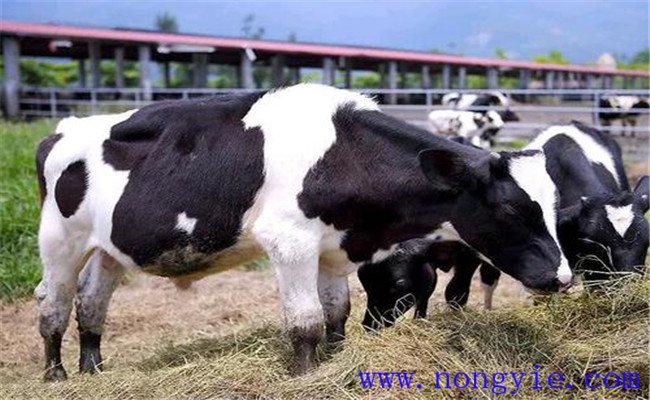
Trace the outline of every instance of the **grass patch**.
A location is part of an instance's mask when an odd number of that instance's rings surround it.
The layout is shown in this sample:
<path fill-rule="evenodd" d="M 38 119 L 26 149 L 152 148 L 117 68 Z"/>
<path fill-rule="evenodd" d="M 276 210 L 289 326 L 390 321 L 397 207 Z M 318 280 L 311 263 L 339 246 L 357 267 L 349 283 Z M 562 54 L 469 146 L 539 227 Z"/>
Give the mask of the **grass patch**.
<path fill-rule="evenodd" d="M 40 278 L 40 263 L 37 250 L 37 234 L 39 210 L 39 200 L 37 182 L 35 171 L 35 148 L 40 139 L 53 131 L 56 122 L 51 120 L 40 120 L 33 123 L 12 123 L 0 120 L 0 299 L 10 299 L 27 295 L 32 291 Z"/>

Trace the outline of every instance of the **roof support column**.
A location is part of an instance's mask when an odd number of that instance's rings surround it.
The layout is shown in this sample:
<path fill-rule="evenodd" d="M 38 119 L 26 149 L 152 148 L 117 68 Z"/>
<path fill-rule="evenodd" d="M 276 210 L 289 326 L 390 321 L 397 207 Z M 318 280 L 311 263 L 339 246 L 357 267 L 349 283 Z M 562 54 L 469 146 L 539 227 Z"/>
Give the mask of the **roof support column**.
<path fill-rule="evenodd" d="M 203 88 L 207 86 L 208 62 L 208 55 L 204 53 L 193 53 L 192 56 L 192 79 L 194 88 Z"/>
<path fill-rule="evenodd" d="M 425 89 L 430 89 L 431 87 L 431 82 L 430 67 L 427 65 L 423 65 L 421 68 L 421 76 L 422 88 Z"/>
<path fill-rule="evenodd" d="M 555 80 L 554 71 L 549 71 L 551 70 L 545 72 L 545 89 L 553 89 L 554 87 Z"/>
<path fill-rule="evenodd" d="M 352 86 L 352 59 L 348 58 L 344 58 L 344 87 L 348 89 L 353 87 Z"/>
<path fill-rule="evenodd" d="M 115 66 L 115 86 L 118 88 L 124 88 L 124 47 L 117 47 L 114 52 Z"/>
<path fill-rule="evenodd" d="M 398 70 L 398 66 L 396 61 L 390 61 L 388 64 L 388 88 L 392 91 L 397 90 Z M 389 104 L 397 104 L 397 95 L 394 91 L 389 94 Z"/>
<path fill-rule="evenodd" d="M 19 61 L 20 55 L 19 41 L 14 37 L 6 36 L 2 39 L 4 63 L 4 107 L 5 115 L 9 118 L 16 118 L 19 114 L 19 108 L 20 65 Z"/>
<path fill-rule="evenodd" d="M 518 85 L 519 89 L 527 89 L 529 85 L 530 77 L 530 71 L 525 69 L 521 69 L 520 71 L 519 69 L 519 80 Z"/>
<path fill-rule="evenodd" d="M 240 87 L 246 89 L 255 89 L 255 83 L 253 77 L 253 71 L 254 53 L 249 49 L 243 49 L 241 53 L 240 62 Z"/>
<path fill-rule="evenodd" d="M 324 57 L 323 60 L 322 83 L 326 85 L 334 85 L 335 67 L 333 58 L 329 57 Z"/>
<path fill-rule="evenodd" d="M 150 69 L 151 51 L 149 45 L 140 45 L 138 48 L 139 79 L 140 87 L 143 91 L 145 101 L 152 101 L 152 83 Z"/>
<path fill-rule="evenodd" d="M 81 88 L 86 88 L 87 84 L 86 76 L 85 59 L 79 59 L 77 63 L 77 77 L 80 89 Z"/>
<path fill-rule="evenodd" d="M 90 62 L 91 82 L 91 88 L 99 88 L 101 85 L 101 78 L 100 63 L 101 59 L 100 48 L 100 44 L 97 42 L 90 42 L 88 45 L 88 50 Z"/>
<path fill-rule="evenodd" d="M 487 70 L 487 74 L 486 78 L 487 82 L 487 87 L 490 89 L 497 89 L 498 87 L 498 72 L 497 68 L 493 67 L 489 67 Z"/>
<path fill-rule="evenodd" d="M 466 89 L 467 87 L 467 70 L 465 66 L 462 66 L 458 68 L 458 89 Z"/>
<path fill-rule="evenodd" d="M 446 64 L 445 63 L 442 67 L 441 78 L 441 88 L 444 89 L 449 89 L 451 86 L 451 69 L 450 65 Z"/>
<path fill-rule="evenodd" d="M 604 89 L 612 89 L 613 85 L 613 81 L 612 76 L 608 75 L 604 75 L 603 78 L 604 85 Z"/>
<path fill-rule="evenodd" d="M 586 88 L 589 89 L 593 89 L 595 86 L 595 82 L 594 75 L 590 73 L 589 73 L 587 74 L 586 75 Z"/>
<path fill-rule="evenodd" d="M 285 57 L 279 54 L 272 57 L 271 62 L 271 87 L 275 88 L 280 87 L 284 85 L 284 79 Z"/>

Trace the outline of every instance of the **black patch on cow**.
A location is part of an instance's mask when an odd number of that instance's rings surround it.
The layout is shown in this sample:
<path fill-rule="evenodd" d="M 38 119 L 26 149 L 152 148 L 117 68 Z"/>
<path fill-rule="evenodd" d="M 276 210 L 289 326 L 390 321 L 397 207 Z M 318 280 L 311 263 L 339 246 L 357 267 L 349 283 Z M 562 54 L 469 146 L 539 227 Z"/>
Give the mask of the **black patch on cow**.
<path fill-rule="evenodd" d="M 146 158 L 150 151 L 153 144 L 151 141 L 141 141 L 125 142 L 108 139 L 103 142 L 103 158 L 104 162 L 110 165 L 117 170 L 130 170 L 136 165 L 140 163 Z"/>
<path fill-rule="evenodd" d="M 104 143 L 104 160 L 120 169 L 130 169 L 129 181 L 114 211 L 111 239 L 116 246 L 141 266 L 157 266 L 146 270 L 165 276 L 178 276 L 200 271 L 208 267 L 212 255 L 235 244 L 240 232 L 243 214 L 252 206 L 256 194 L 264 181 L 263 134 L 259 128 L 244 130 L 242 119 L 262 94 L 251 94 L 158 103 L 145 107 L 111 129 L 111 138 Z M 175 228 L 180 213 L 197 220 L 193 234 Z"/>
<path fill-rule="evenodd" d="M 40 198 L 41 206 L 47 194 L 46 182 L 44 175 L 44 165 L 49 154 L 56 143 L 62 138 L 62 134 L 52 134 L 41 140 L 37 146 L 36 155 L 36 168 Z"/>
<path fill-rule="evenodd" d="M 64 217 L 68 218 L 76 212 L 84 198 L 87 190 L 87 182 L 88 176 L 85 161 L 79 160 L 69 165 L 63 172 L 56 183 L 55 190 L 55 197 L 59 210 Z"/>

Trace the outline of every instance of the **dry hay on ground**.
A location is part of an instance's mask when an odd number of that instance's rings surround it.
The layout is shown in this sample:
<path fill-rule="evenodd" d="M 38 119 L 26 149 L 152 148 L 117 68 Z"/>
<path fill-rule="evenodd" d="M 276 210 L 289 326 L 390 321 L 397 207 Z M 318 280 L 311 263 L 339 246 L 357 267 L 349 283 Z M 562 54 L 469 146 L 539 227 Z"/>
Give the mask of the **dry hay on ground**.
<path fill-rule="evenodd" d="M 142 398 L 191 399 L 256 398 L 432 398 L 489 397 L 490 390 L 434 389 L 435 371 L 531 372 L 533 364 L 540 364 L 542 374 L 560 371 L 577 386 L 585 371 L 638 371 L 641 377 L 642 391 L 599 390 L 594 392 L 577 389 L 562 391 L 521 389 L 518 398 L 624 398 L 648 395 L 648 295 L 650 291 L 650 279 L 630 284 L 610 295 L 591 295 L 580 293 L 555 298 L 544 304 L 533 307 L 514 281 L 506 278 L 496 293 L 497 310 L 486 312 L 479 307 L 481 294 L 475 281 L 469 309 L 461 313 L 451 312 L 440 302 L 447 276 L 441 277 L 429 319 L 425 321 L 405 321 L 376 335 L 365 334 L 359 325 L 365 299 L 356 279 L 352 286 L 353 312 L 348 324 L 348 339 L 340 352 L 330 354 L 320 353 L 321 366 L 308 376 L 292 378 L 285 374 L 291 347 L 281 331 L 278 295 L 271 272 L 234 270 L 205 279 L 187 292 L 179 292 L 166 280 L 147 277 L 118 289 L 110 313 L 104 345 L 106 371 L 98 376 L 81 376 L 76 373 L 77 339 L 74 324 L 66 335 L 64 357 L 71 378 L 65 383 L 49 384 L 41 382 L 41 343 L 37 333 L 35 306 L 33 301 L 3 305 L 0 309 L 0 398 L 138 399 Z M 363 390 L 358 379 L 358 371 L 415 371 L 415 380 L 423 384 L 423 389 Z"/>

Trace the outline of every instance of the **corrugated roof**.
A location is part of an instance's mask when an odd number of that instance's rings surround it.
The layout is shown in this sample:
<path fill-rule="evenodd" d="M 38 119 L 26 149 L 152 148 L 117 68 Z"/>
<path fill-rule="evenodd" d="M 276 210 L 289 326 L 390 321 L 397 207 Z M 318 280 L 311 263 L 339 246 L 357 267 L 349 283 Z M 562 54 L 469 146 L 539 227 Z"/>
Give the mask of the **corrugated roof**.
<path fill-rule="evenodd" d="M 471 66 L 539 70 L 633 76 L 650 77 L 650 71 L 606 69 L 591 66 L 547 64 L 524 61 L 469 57 L 402 50 L 349 46 L 247 39 L 243 38 L 226 38 L 222 37 L 121 29 L 113 29 L 19 22 L 13 21 L 0 21 L 0 33 L 49 38 L 59 38 L 157 44 L 162 43 L 212 46 L 220 48 L 251 48 L 257 50 L 278 53 L 358 58 L 362 59 L 391 60 L 427 64 L 447 64 Z"/>

